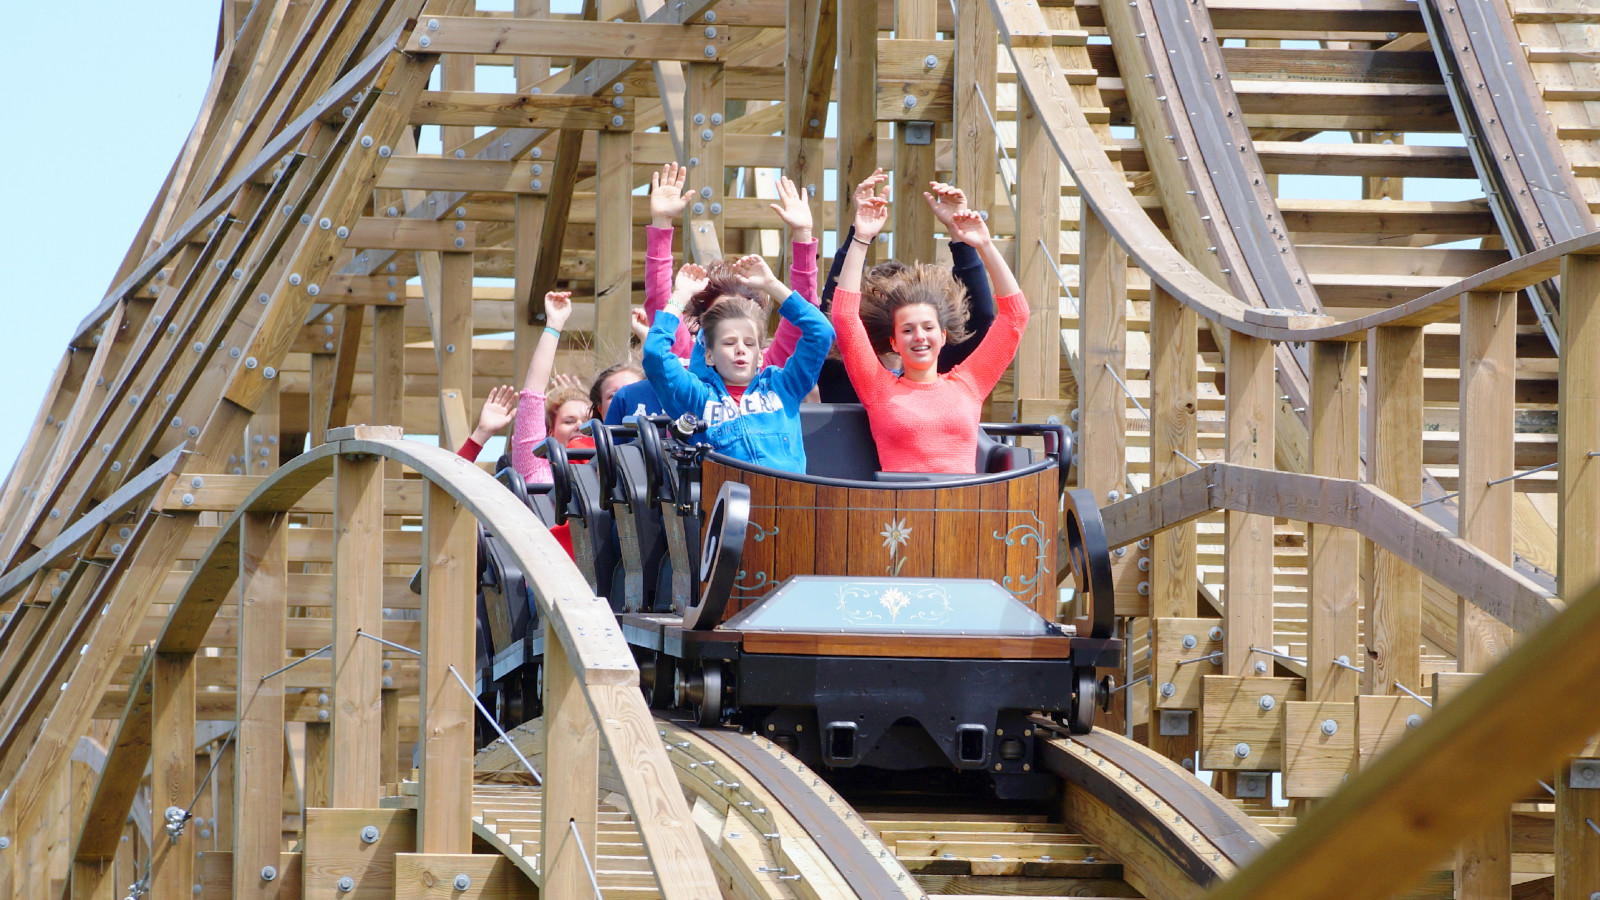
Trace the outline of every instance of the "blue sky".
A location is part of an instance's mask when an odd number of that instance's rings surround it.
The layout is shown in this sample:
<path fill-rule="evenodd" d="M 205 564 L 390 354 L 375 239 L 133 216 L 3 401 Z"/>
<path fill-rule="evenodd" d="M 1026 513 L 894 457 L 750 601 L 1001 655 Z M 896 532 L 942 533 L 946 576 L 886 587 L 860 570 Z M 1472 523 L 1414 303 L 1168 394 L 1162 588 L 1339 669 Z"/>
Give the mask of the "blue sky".
<path fill-rule="evenodd" d="M 0 340 L 0 419 L 0 470 L 10 471 L 74 328 L 100 300 L 188 134 L 209 83 L 220 6 L 217 0 L 166 0 L 153 4 L 77 0 L 50 4 L 8 4 L 4 21 L 13 39 L 4 64 L 9 132 L 0 146 L 0 171 L 4 172 L 11 212 L 0 219 L 0 262 L 8 280 L 0 299 L 6 327 Z"/>
<path fill-rule="evenodd" d="M 0 260 L 9 279 L 0 300 L 7 327 L 0 344 L 0 419 L 10 424 L 0 431 L 0 471 L 11 469 L 74 327 L 101 300 L 132 238 L 187 137 L 209 82 L 218 20 L 219 0 L 165 0 L 158 5 L 76 1 L 46 5 L 23 5 L 7 10 L 7 30 L 15 39 L 4 68 L 12 130 L 0 151 L 12 213 L 0 218 Z M 1359 196 L 1358 180 L 1285 176 L 1279 187 L 1285 196 Z M 1451 182 L 1433 185 L 1407 184 L 1407 199 L 1442 199 L 1481 194 L 1474 182 Z M 503 71 L 480 70 L 480 90 L 509 90 Z M 509 8 L 509 0 L 480 4 L 481 8 Z M 1436 143 L 1439 136 L 1415 136 L 1415 142 Z M 1327 134 L 1323 140 L 1349 140 L 1344 135 Z M 557 10 L 574 5 L 558 0 Z"/>

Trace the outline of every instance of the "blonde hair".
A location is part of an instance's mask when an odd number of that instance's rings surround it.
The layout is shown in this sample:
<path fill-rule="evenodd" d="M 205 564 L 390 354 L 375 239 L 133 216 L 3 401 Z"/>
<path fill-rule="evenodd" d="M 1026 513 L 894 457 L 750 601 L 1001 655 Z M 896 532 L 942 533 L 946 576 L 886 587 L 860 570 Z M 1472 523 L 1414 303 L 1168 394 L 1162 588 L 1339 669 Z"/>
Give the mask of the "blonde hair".
<path fill-rule="evenodd" d="M 550 433 L 553 429 L 561 407 L 569 402 L 581 402 L 590 407 L 592 413 L 593 407 L 586 392 L 579 388 L 571 387 L 558 387 L 548 392 L 545 409 L 545 418 L 546 434 Z"/>

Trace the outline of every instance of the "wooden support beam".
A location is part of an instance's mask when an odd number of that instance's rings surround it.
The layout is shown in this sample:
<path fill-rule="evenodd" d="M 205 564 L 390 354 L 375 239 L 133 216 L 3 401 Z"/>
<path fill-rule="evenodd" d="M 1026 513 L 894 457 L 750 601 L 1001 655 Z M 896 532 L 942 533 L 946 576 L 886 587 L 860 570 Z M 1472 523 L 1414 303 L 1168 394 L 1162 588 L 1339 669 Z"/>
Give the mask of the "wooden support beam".
<path fill-rule="evenodd" d="M 1513 473 L 1515 397 L 1517 293 L 1468 293 L 1462 299 L 1460 369 L 1459 530 L 1461 538 L 1504 563 L 1512 563 L 1513 483 L 1489 484 Z M 1512 873 L 1511 816 L 1507 814 L 1471 836 L 1455 852 L 1455 888 L 1457 900 L 1498 900 L 1510 894 Z M 1511 630 L 1463 598 L 1459 600 L 1458 666 L 1461 673 L 1483 672 L 1510 652 Z M 1390 179 L 1366 179 L 1386 184 Z"/>
<path fill-rule="evenodd" d="M 484 54 L 676 60 L 689 63 L 722 57 L 733 47 L 735 34 L 741 30 L 719 25 L 710 33 L 700 24 L 681 25 L 563 19 L 523 20 L 514 18 L 458 17 L 431 17 L 429 30 L 418 29 L 406 47 L 410 51 L 452 54 Z M 432 20 L 439 22 L 439 29 L 431 29 Z"/>
<path fill-rule="evenodd" d="M 842 235 L 853 223 L 854 211 L 850 200 L 856 186 L 873 172 L 877 165 L 877 126 L 874 92 L 866 88 L 877 84 L 877 17 L 878 3 L 874 0 L 836 0 L 838 72 L 850 72 L 850 80 L 860 88 L 840 91 L 836 107 L 837 117 L 838 163 L 836 171 L 836 193 L 839 200 L 837 230 Z M 909 197 L 897 196 L 897 206 L 911 201 Z"/>
<path fill-rule="evenodd" d="M 1127 396 L 1115 379 L 1124 377 L 1125 367 L 1127 272 L 1126 256 L 1097 217 L 1089 214 L 1080 221 L 1080 287 L 1082 305 L 1079 327 L 1084 376 L 1080 385 L 1077 460 L 1079 486 L 1093 491 L 1099 502 L 1110 502 L 1112 490 L 1120 497 L 1125 490 L 1125 463 Z"/>
<path fill-rule="evenodd" d="M 430 483 L 424 513 L 428 555 L 424 566 L 423 603 L 421 758 L 417 849 L 424 853 L 466 853 L 471 851 L 472 748 L 475 712 L 471 695 L 457 681 L 457 674 L 471 686 L 473 673 L 476 530 L 472 515 L 445 490 Z"/>
<path fill-rule="evenodd" d="M 1371 482 L 1403 504 L 1420 502 L 1422 464 L 1420 424 L 1423 412 L 1422 327 L 1390 326 L 1373 330 L 1369 343 L 1368 389 L 1371 444 L 1369 468 Z M 1396 684 L 1421 692 L 1421 576 L 1409 563 L 1380 548 L 1374 549 L 1371 624 L 1362 693 L 1384 695 L 1397 692 Z"/>
<path fill-rule="evenodd" d="M 545 197 L 519 196 L 513 201 L 513 306 L 514 359 L 511 376 L 513 385 L 519 388 L 531 361 L 533 351 L 542 332 L 543 297 L 533 295 L 534 290 L 546 201 Z M 401 424 L 398 419 L 387 424 Z"/>
<path fill-rule="evenodd" d="M 471 253 L 442 253 L 439 327 L 435 349 L 439 362 L 440 385 L 442 389 L 460 391 L 463 405 L 470 415 L 476 409 L 472 391 L 472 299 L 473 257 Z M 443 421 L 441 417 L 441 435 L 443 435 Z"/>
<path fill-rule="evenodd" d="M 1152 286 L 1150 334 L 1151 433 L 1150 448 L 1151 486 L 1188 474 L 1192 461 L 1198 454 L 1197 419 L 1197 397 L 1198 323 L 1196 314 L 1157 286 Z M 1198 614 L 1196 529 L 1192 523 L 1186 523 L 1153 536 L 1149 552 L 1151 617 L 1195 618 Z"/>
<path fill-rule="evenodd" d="M 1600 554 L 1594 551 L 1600 540 L 1600 459 L 1588 455 L 1600 449 L 1600 258 L 1573 255 L 1562 258 L 1561 351 L 1559 387 L 1558 594 L 1567 598 L 1591 591 L 1600 583 Z M 1571 766 L 1564 765 L 1557 782 L 1555 899 L 1580 898 L 1600 886 L 1600 836 L 1589 827 L 1589 821 L 1600 823 L 1600 791 L 1575 788 L 1571 782 Z"/>
<path fill-rule="evenodd" d="M 284 753 L 284 700 L 281 680 L 264 677 L 283 664 L 287 605 L 287 516 L 274 513 L 246 513 L 240 527 L 240 610 L 238 654 L 240 700 L 236 728 L 236 792 L 233 865 L 234 896 L 276 898 L 278 884 L 262 879 L 264 867 L 279 865 L 283 770 L 287 763 Z"/>
<path fill-rule="evenodd" d="M 553 187 L 544 206 L 543 221 L 538 233 L 538 250 L 531 289 L 528 294 L 533 315 L 542 315 L 542 299 L 544 294 L 554 289 L 558 279 L 561 258 L 572 197 L 571 185 L 575 183 L 583 141 L 583 131 L 565 128 L 558 133 L 554 160 L 541 166 L 550 178 L 547 183 Z"/>
<path fill-rule="evenodd" d="M 541 843 L 543 850 L 544 892 L 551 896 L 582 896 L 592 890 L 587 881 L 587 867 L 596 863 L 600 733 L 590 709 L 572 659 L 553 625 L 547 618 L 545 648 L 545 772 L 560 775 L 547 780 L 542 794 L 541 821 Z M 574 825 L 581 844 L 574 840 Z"/>
<path fill-rule="evenodd" d="M 1019 183 L 1029 186 L 1018 195 L 1019 217 L 1017 224 L 1015 255 L 1018 281 L 1032 311 L 1015 362 L 1015 397 L 1053 400 L 1059 396 L 1060 372 L 1060 332 L 1058 260 L 1061 234 L 1060 163 L 1041 119 L 1024 93 L 1019 97 L 1017 162 Z M 907 222 L 908 227 L 928 228 L 931 243 L 931 212 L 920 200 L 921 189 L 912 191 L 910 186 L 895 195 L 903 198 L 895 207 L 917 206 L 930 220 Z M 927 168 L 932 169 L 930 146 Z M 897 234 L 897 258 L 906 259 L 899 251 Z"/>
<path fill-rule="evenodd" d="M 302 791 L 304 809 L 334 807 L 332 800 L 333 735 L 330 723 L 325 721 L 305 722 L 304 729 Z"/>
<path fill-rule="evenodd" d="M 1225 518 L 1225 577 L 1224 668 L 1228 674 L 1239 676 L 1268 675 L 1273 671 L 1271 659 L 1251 651 L 1251 647 L 1271 649 L 1273 640 L 1273 518 L 1229 510 Z M 1274 428 L 1277 399 L 1272 342 L 1234 332 L 1229 335 L 1226 362 L 1226 437 L 1228 462 L 1240 466 L 1271 469 L 1274 459 Z"/>
<path fill-rule="evenodd" d="M 380 307 L 373 312 L 373 393 L 371 403 L 373 425 L 401 425 L 404 399 L 405 357 L 405 309 Z"/>
<path fill-rule="evenodd" d="M 986 108 L 992 110 L 995 104 L 997 75 L 997 39 L 995 22 L 987 3 L 957 4 L 956 47 L 956 90 L 953 134 L 955 149 L 955 181 L 967 194 L 970 205 L 976 209 L 989 209 L 993 204 L 998 167 L 995 131 Z"/>
<path fill-rule="evenodd" d="M 323 805 L 347 809 L 376 808 L 381 794 L 380 765 L 382 645 L 361 635 L 381 636 L 383 616 L 383 460 L 340 456 L 335 463 L 334 578 L 335 582 L 333 671 L 332 758 L 332 790 L 329 803 Z"/>
<path fill-rule="evenodd" d="M 1308 601 L 1307 696 L 1312 701 L 1353 702 L 1359 688 L 1358 673 L 1337 664 L 1336 659 L 1358 667 L 1362 658 L 1359 648 L 1360 603 L 1359 572 L 1360 535 L 1350 530 L 1312 523 L 1307 534 L 1310 588 Z M 1311 345 L 1311 402 L 1310 417 L 1311 469 L 1316 475 L 1353 481 L 1360 477 L 1360 378 L 1361 346 L 1352 342 L 1316 342 Z"/>
<path fill-rule="evenodd" d="M 688 187 L 697 191 L 687 211 L 687 226 L 684 237 L 685 254 L 703 264 L 720 257 L 724 239 L 724 207 L 727 202 L 725 175 L 726 93 L 725 74 L 721 63 L 697 62 L 685 66 L 683 141 L 686 160 L 690 167 Z"/>
<path fill-rule="evenodd" d="M 926 104 L 919 104 L 920 114 L 915 110 L 908 114 L 903 108 L 898 112 L 912 117 L 916 121 L 897 121 L 894 125 L 894 170 L 893 177 L 894 257 L 903 262 L 934 262 L 936 221 L 920 195 L 927 190 L 927 183 L 935 178 L 933 134 L 936 129 L 935 115 Z M 896 39 L 931 40 L 936 36 L 936 8 L 932 0 L 894 0 Z M 1055 395 L 1023 392 L 1019 390 L 1019 396 L 1051 397 Z M 1056 158 L 1052 148 L 1045 146 L 1053 163 Z M 1031 303 L 1039 300 L 1031 294 L 1027 294 Z M 900 103 L 898 90 L 893 102 Z M 1024 282 L 1025 293 L 1030 285 Z"/>
<path fill-rule="evenodd" d="M 786 0 L 786 41 L 784 109 L 784 174 L 809 195 L 817 235 L 828 227 L 823 208 L 822 178 L 825 170 L 823 151 L 824 135 L 833 80 L 838 34 L 837 29 L 836 4 L 822 0 Z M 793 262 L 787 258 L 791 249 L 786 243 L 780 271 L 787 271 Z"/>
<path fill-rule="evenodd" d="M 410 114 L 412 124 L 464 127 L 468 131 L 475 127 L 570 129 L 631 131 L 634 112 L 633 98 L 623 97 L 621 106 L 613 105 L 614 96 L 535 95 L 524 93 L 506 94 L 463 91 L 423 92 Z M 529 172 L 527 163 L 520 161 L 510 166 L 521 175 Z M 448 164 L 452 159 L 427 161 Z M 621 124 L 614 123 L 619 115 L 623 120 Z"/>
<path fill-rule="evenodd" d="M 629 318 L 632 305 L 633 266 L 632 192 L 633 188 L 632 133 L 623 132 L 598 134 L 599 173 L 596 193 L 597 217 L 595 232 L 596 264 L 595 292 L 596 318 L 594 337 L 596 371 L 627 359 L 630 351 L 631 332 Z"/>
<path fill-rule="evenodd" d="M 168 823 L 167 809 L 182 810 L 184 816 L 191 815 L 195 788 L 194 754 L 196 677 L 192 656 L 185 654 L 157 654 L 151 671 L 153 728 L 151 754 L 151 805 L 152 823 Z M 197 826 L 192 820 L 178 837 L 169 837 L 164 831 L 153 841 L 150 870 L 152 892 L 162 896 L 178 896 L 193 891 Z"/>

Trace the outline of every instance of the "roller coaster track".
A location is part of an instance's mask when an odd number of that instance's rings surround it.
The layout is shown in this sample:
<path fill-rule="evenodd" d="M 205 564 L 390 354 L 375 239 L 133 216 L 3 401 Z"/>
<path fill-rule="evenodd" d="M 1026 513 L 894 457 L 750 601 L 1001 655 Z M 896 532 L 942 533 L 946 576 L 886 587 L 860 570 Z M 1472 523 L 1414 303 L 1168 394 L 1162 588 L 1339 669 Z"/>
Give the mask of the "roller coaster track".
<path fill-rule="evenodd" d="M 694 800 L 696 822 L 721 883 L 733 886 L 739 897 L 804 897 L 922 898 L 932 893 L 1019 893 L 1043 897 L 1084 890 L 1088 878 L 1109 896 L 1118 896 L 1118 877 L 1149 898 L 1190 898 L 1232 875 L 1274 839 L 1249 816 L 1166 758 L 1105 730 L 1072 737 L 1039 720 L 1040 763 L 1060 778 L 1061 820 L 997 811 L 977 800 L 952 800 L 912 811 L 853 804 L 810 769 L 769 740 L 724 729 L 705 729 L 658 715 L 657 726 L 681 786 Z M 524 833 L 532 849 L 538 828 L 538 788 L 520 783 L 527 779 L 505 741 L 498 741 L 477 754 L 474 833 L 531 874 L 538 862 L 522 855 Z M 597 877 L 605 897 L 658 897 L 629 867 L 643 853 L 625 808 L 603 813 Z M 539 719 L 512 731 L 509 738 L 539 767 L 543 722 Z M 601 791 L 607 792 L 616 770 L 603 758 Z"/>
<path fill-rule="evenodd" d="M 1505 243 L 1519 255 L 1584 234 L 1595 226 L 1577 180 L 1562 151 L 1549 109 L 1527 102 L 1541 93 L 1532 68 L 1521 46 L 1508 9 L 1500 2 L 1455 2 L 1451 0 L 1424 0 L 1419 4 L 1453 105 Z M 1541 282 L 1529 292 L 1540 323 L 1553 348 L 1560 350 L 1558 322 L 1559 296 L 1554 282 Z"/>

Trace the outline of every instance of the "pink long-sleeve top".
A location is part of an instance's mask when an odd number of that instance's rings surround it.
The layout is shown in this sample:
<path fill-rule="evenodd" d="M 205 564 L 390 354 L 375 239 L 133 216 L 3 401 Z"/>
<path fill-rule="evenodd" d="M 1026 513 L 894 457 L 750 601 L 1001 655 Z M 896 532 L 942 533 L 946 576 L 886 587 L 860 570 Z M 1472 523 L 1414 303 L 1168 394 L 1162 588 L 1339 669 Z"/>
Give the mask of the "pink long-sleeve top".
<path fill-rule="evenodd" d="M 832 315 L 841 356 L 852 383 L 866 410 L 883 471 L 975 474 L 977 435 L 983 400 L 990 393 L 1014 357 L 1030 314 L 1025 298 L 1019 293 L 997 298 L 997 317 L 978 347 L 962 362 L 930 383 L 919 383 L 886 370 L 873 350 L 860 317 L 860 293 L 836 288 L 833 296 Z"/>
<path fill-rule="evenodd" d="M 512 460 L 514 469 L 529 483 L 551 483 L 553 479 L 551 466 L 548 460 L 534 455 L 534 449 L 546 439 L 545 405 L 546 394 L 524 390 L 519 391 L 519 400 L 512 441 Z"/>
<path fill-rule="evenodd" d="M 674 269 L 672 246 L 674 228 L 647 227 L 645 308 L 649 321 L 653 325 L 657 312 L 664 308 L 671 294 Z M 817 257 L 818 241 L 792 242 L 790 279 L 787 285 L 814 306 L 819 306 Z M 763 353 L 762 366 L 784 366 L 796 347 L 801 336 L 799 328 L 785 319 L 779 325 L 772 341 Z M 681 322 L 674 336 L 672 354 L 685 359 L 690 357 L 693 344 L 693 336 Z"/>

